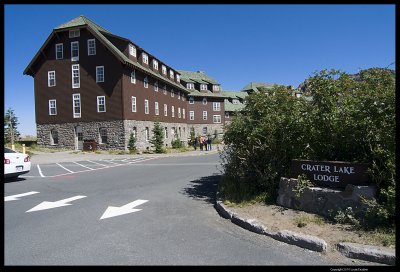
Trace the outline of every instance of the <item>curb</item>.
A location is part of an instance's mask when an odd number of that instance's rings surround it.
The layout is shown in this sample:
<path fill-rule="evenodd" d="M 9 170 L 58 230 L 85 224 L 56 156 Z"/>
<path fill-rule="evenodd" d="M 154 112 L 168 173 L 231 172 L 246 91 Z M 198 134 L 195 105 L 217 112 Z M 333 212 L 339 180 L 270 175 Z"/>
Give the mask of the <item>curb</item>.
<path fill-rule="evenodd" d="M 222 202 L 219 197 L 219 193 L 217 191 L 215 207 L 219 214 L 223 217 L 230 220 L 233 223 L 243 228 L 256 233 L 268 236 L 279 241 L 294 245 L 314 251 L 326 253 L 327 244 L 323 239 L 313 236 L 301 234 L 286 230 L 282 230 L 275 232 L 268 231 L 266 227 L 255 220 L 257 219 L 243 219 L 237 214 L 228 209 Z M 340 243 L 335 245 L 338 251 L 343 255 L 349 258 L 362 260 L 390 265 L 395 265 L 396 259 L 395 250 L 389 250 L 385 248 L 353 243 Z"/>

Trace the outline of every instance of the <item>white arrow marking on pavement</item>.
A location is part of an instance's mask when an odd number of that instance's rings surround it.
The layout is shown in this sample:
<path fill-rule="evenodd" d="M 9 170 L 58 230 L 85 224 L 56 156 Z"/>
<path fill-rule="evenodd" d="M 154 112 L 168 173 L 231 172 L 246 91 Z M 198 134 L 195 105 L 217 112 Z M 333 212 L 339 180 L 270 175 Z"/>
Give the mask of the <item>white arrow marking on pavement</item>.
<path fill-rule="evenodd" d="M 26 212 L 29 212 L 42 210 L 60 207 L 64 206 L 73 205 L 69 203 L 66 202 L 70 202 L 79 199 L 87 197 L 85 196 L 76 196 L 74 197 L 73 197 L 57 201 L 53 202 L 45 201 L 39 204 Z"/>
<path fill-rule="evenodd" d="M 135 209 L 133 208 L 144 203 L 148 201 L 149 200 L 141 200 L 139 199 L 127 204 L 120 207 L 109 206 L 103 214 L 100 220 L 103 219 L 111 217 L 117 216 L 134 212 L 142 210 L 140 209 Z"/>
<path fill-rule="evenodd" d="M 5 203 L 6 201 L 10 201 L 19 200 L 19 196 L 20 197 L 36 194 L 40 192 L 32 191 L 31 192 L 27 192 L 27 193 L 20 194 L 4 197 L 4 199 Z"/>

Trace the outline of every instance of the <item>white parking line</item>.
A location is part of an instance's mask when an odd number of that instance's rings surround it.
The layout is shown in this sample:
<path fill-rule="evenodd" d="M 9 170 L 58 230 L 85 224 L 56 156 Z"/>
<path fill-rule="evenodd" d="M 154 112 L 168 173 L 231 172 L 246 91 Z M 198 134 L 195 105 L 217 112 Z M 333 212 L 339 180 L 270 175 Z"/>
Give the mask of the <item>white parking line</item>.
<path fill-rule="evenodd" d="M 118 163 L 107 160 L 103 160 L 113 164 L 117 165 L 121 165 Z"/>
<path fill-rule="evenodd" d="M 105 167 L 109 167 L 103 164 L 98 163 L 93 161 L 87 160 L 89 162 L 100 165 Z"/>
<path fill-rule="evenodd" d="M 74 172 L 66 168 L 60 164 L 58 163 L 56 163 L 56 164 L 67 171 L 71 173 L 75 173 Z"/>
<path fill-rule="evenodd" d="M 43 174 L 39 165 L 37 165 L 38 170 L 41 177 L 45 177 Z"/>
<path fill-rule="evenodd" d="M 78 163 L 76 162 L 72 162 L 82 167 L 92 170 L 94 170 L 94 169 Z"/>

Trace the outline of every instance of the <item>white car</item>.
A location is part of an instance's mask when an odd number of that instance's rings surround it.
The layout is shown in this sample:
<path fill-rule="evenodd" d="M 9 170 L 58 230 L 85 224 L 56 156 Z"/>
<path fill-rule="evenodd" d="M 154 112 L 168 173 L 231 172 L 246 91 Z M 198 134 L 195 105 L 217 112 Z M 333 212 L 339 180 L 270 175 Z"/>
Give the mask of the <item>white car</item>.
<path fill-rule="evenodd" d="M 4 178 L 8 178 L 17 179 L 19 175 L 25 174 L 29 172 L 31 167 L 31 163 L 29 155 L 21 153 L 16 152 L 8 148 L 4 148 Z"/>

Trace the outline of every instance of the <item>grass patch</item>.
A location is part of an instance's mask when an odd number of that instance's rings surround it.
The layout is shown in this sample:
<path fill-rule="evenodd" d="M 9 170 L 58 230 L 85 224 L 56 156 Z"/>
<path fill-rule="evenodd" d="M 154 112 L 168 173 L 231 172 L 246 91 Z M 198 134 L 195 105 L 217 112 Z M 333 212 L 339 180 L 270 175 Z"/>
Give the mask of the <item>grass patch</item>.
<path fill-rule="evenodd" d="M 300 228 L 304 227 L 308 224 L 312 224 L 321 225 L 325 224 L 326 220 L 322 217 L 317 215 L 302 215 L 294 219 L 295 223 L 296 226 Z"/>
<path fill-rule="evenodd" d="M 395 246 L 396 242 L 396 236 L 395 229 L 385 229 L 379 228 L 372 231 L 357 231 L 359 237 L 363 240 L 365 244 L 369 244 L 373 245 L 389 247 L 391 246 Z M 350 241 L 348 242 L 352 242 L 354 241 Z"/>

